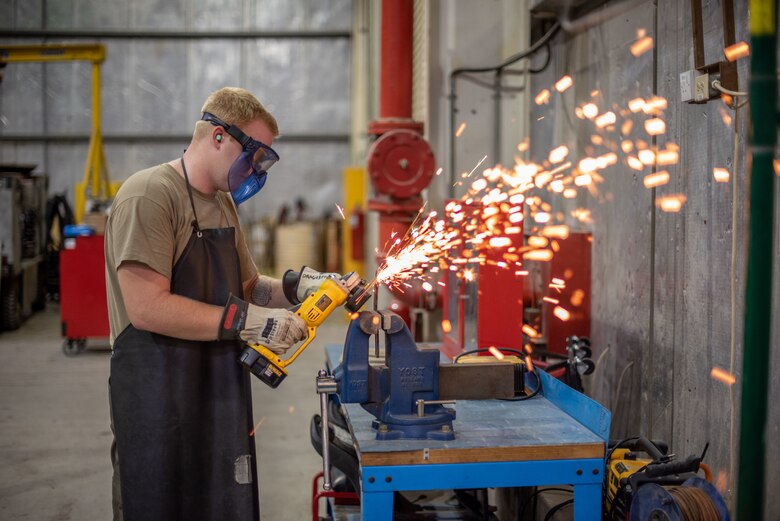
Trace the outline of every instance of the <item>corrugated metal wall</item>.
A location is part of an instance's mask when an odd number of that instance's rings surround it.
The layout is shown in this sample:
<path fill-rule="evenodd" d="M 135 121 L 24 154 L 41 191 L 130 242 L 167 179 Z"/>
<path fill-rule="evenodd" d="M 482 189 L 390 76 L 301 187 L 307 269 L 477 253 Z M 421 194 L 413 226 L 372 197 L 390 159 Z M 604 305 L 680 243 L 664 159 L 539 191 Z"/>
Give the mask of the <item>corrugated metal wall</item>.
<path fill-rule="evenodd" d="M 668 132 L 656 139 L 659 149 L 671 142 L 680 146 L 680 163 L 666 167 L 672 177 L 668 185 L 652 190 L 643 187 L 643 175 L 620 162 L 606 171 L 595 195 L 581 194 L 575 199 L 549 198 L 555 210 L 564 212 L 571 228 L 593 231 L 593 301 L 592 340 L 600 365 L 592 394 L 614 412 L 612 437 L 641 434 L 669 441 L 675 453 L 682 457 L 699 452 L 710 442 L 707 461 L 730 487 L 725 496 L 733 500 L 734 475 L 738 459 L 739 407 L 742 344 L 747 200 L 745 145 L 748 109 L 740 110 L 736 228 L 732 228 L 733 184 L 713 181 L 712 168 L 721 166 L 734 172 L 734 112 L 720 102 L 691 106 L 680 101 L 678 73 L 693 68 L 690 3 L 674 0 L 652 1 L 576 36 L 559 35 L 553 48 L 553 61 L 548 71 L 533 78 L 532 95 L 548 87 L 565 74 L 574 77 L 574 87 L 544 106 L 531 105 L 531 158 L 540 163 L 554 146 L 565 143 L 571 151 L 570 158 L 584 158 L 600 148 L 592 144 L 593 123 L 574 116 L 574 107 L 592 100 L 604 111 L 611 110 L 630 119 L 625 108 L 631 98 L 658 95 L 669 100 L 665 116 Z M 780 405 L 770 399 L 767 457 L 767 492 L 776 489 L 780 481 L 773 469 L 780 460 Z M 711 2 L 704 18 L 707 64 L 722 59 L 721 2 Z M 736 279 L 735 305 L 734 372 L 738 382 L 732 388 L 710 377 L 712 367 L 731 367 L 732 276 Z M 635 58 L 628 50 L 641 28 L 655 39 L 655 49 Z M 680 213 L 663 213 L 657 206 L 658 198 L 676 192 L 688 197 Z M 736 6 L 737 40 L 749 41 L 747 8 Z M 773 346 L 771 396 L 780 393 L 778 343 Z M 739 61 L 740 90 L 748 89 L 749 59 Z M 780 510 L 780 499 L 774 492 L 767 497 L 767 513 Z M 592 212 L 584 223 L 571 215 L 579 207 Z M 765 253 L 778 259 L 779 241 Z M 731 245 L 736 232 L 736 252 L 733 275 Z M 780 314 L 775 306 L 773 325 L 778 332 Z"/>
<path fill-rule="evenodd" d="M 0 3 L 0 36 L 4 43 L 34 43 L 48 41 L 103 41 L 107 47 L 107 58 L 102 70 L 103 131 L 111 180 L 123 180 L 135 171 L 177 157 L 186 145 L 204 99 L 210 92 L 224 85 L 242 86 L 252 91 L 277 118 L 283 137 L 274 145 L 283 159 L 271 172 L 263 194 L 241 206 L 244 219 L 276 214 L 282 204 L 301 196 L 309 203 L 313 217 L 329 209 L 341 198 L 340 171 L 349 161 L 350 99 L 350 39 L 352 8 L 351 0 L 132 0 L 13 0 Z M 51 192 L 67 191 L 72 202 L 73 184 L 82 178 L 90 123 L 90 67 L 87 63 L 33 64 L 8 65 L 0 89 L 0 162 L 33 162 L 51 175 Z M 119 30 L 112 37 L 68 38 L 73 33 L 96 35 Z M 39 37 L 14 38 L 14 31 L 29 30 Z"/>

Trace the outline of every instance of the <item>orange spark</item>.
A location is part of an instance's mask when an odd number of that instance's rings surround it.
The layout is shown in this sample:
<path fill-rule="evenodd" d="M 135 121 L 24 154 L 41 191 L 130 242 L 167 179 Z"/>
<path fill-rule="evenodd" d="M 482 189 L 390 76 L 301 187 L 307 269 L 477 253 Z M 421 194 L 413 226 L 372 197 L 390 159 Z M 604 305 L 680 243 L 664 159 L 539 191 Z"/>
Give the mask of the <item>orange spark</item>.
<path fill-rule="evenodd" d="M 657 204 L 661 209 L 662 211 L 674 213 L 679 212 L 682 206 L 686 200 L 685 196 L 681 194 L 675 194 L 664 197 L 657 199 Z"/>
<path fill-rule="evenodd" d="M 527 243 L 529 247 L 536 248 L 545 248 L 549 242 L 547 238 L 539 236 L 529 236 L 527 239 Z"/>
<path fill-rule="evenodd" d="M 533 215 L 533 219 L 538 223 L 543 224 L 549 222 L 549 221 L 551 217 L 550 213 L 546 212 L 538 212 Z"/>
<path fill-rule="evenodd" d="M 433 290 L 433 287 L 429 282 L 425 281 L 427 282 L 423 282 L 422 286 L 425 291 L 430 292 Z"/>
<path fill-rule="evenodd" d="M 345 218 L 344 211 L 340 205 L 336 203 L 335 205 L 341 216 L 344 221 Z"/>
<path fill-rule="evenodd" d="M 521 329 L 523 333 L 527 335 L 528 337 L 535 338 L 539 336 L 539 333 L 531 326 L 527 324 L 523 324 Z"/>
<path fill-rule="evenodd" d="M 511 245 L 511 239 L 504 237 L 494 237 L 489 240 L 489 245 L 496 248 L 505 247 Z"/>
<path fill-rule="evenodd" d="M 534 368 L 531 357 L 530 355 L 526 355 L 525 359 L 526 367 L 528 372 L 533 372 Z"/>
<path fill-rule="evenodd" d="M 555 88 L 560 94 L 572 86 L 573 82 L 572 78 L 568 75 L 566 75 L 561 78 L 555 83 Z"/>
<path fill-rule="evenodd" d="M 631 112 L 635 113 L 639 111 L 643 108 L 645 104 L 645 100 L 642 98 L 637 98 L 633 99 L 628 102 L 628 106 L 631 111 Z"/>
<path fill-rule="evenodd" d="M 667 100 L 662 97 L 655 96 L 643 104 L 642 109 L 646 114 L 657 114 L 666 109 L 667 107 Z"/>
<path fill-rule="evenodd" d="M 737 381 L 734 375 L 727 371 L 718 367 L 713 367 L 710 374 L 712 378 L 721 382 L 727 385 L 732 385 Z"/>
<path fill-rule="evenodd" d="M 445 333 L 449 333 L 452 329 L 452 327 L 450 321 L 446 319 L 442 321 L 442 331 Z"/>
<path fill-rule="evenodd" d="M 679 159 L 679 155 L 676 150 L 672 150 L 666 149 L 658 152 L 656 159 L 657 165 L 665 165 L 676 164 Z"/>
<path fill-rule="evenodd" d="M 350 319 L 350 320 L 354 320 L 358 318 L 359 314 L 358 312 L 355 312 L 349 315 Z"/>
<path fill-rule="evenodd" d="M 716 182 L 728 182 L 730 178 L 730 172 L 725 168 L 721 168 L 717 167 L 713 169 L 713 176 Z"/>
<path fill-rule="evenodd" d="M 547 89 L 543 89 L 542 91 L 538 93 L 534 100 L 537 105 L 546 104 L 549 102 L 550 98 L 550 91 Z"/>
<path fill-rule="evenodd" d="M 571 313 L 564 308 L 560 306 L 556 306 L 553 311 L 553 314 L 562 321 L 568 321 L 571 317 Z"/>
<path fill-rule="evenodd" d="M 592 179 L 590 175 L 586 174 L 581 174 L 583 175 L 576 176 L 574 181 L 577 186 L 586 186 L 591 184 L 592 183 Z"/>
<path fill-rule="evenodd" d="M 653 135 L 657 135 L 665 133 L 666 129 L 666 124 L 662 119 L 658 118 L 654 118 L 645 121 L 644 125 L 646 130 L 648 134 Z"/>
<path fill-rule="evenodd" d="M 592 119 L 598 115 L 598 106 L 592 103 L 588 103 L 582 107 L 582 112 L 585 117 L 589 119 Z"/>
<path fill-rule="evenodd" d="M 519 143 L 517 147 L 519 152 L 525 152 L 529 147 L 529 140 L 530 139 L 526 138 L 520 143 Z"/>
<path fill-rule="evenodd" d="M 265 421 L 265 417 L 262 417 L 250 432 L 249 435 L 250 437 L 254 436 L 257 431 Z"/>
<path fill-rule="evenodd" d="M 616 115 L 612 111 L 604 113 L 596 118 L 595 122 L 598 127 L 601 128 L 614 124 L 616 121 Z"/>
<path fill-rule="evenodd" d="M 576 307 L 581 306 L 584 300 L 585 294 L 582 289 L 576 289 L 573 293 L 570 299 L 571 304 Z"/>
<path fill-rule="evenodd" d="M 653 48 L 653 41 L 652 37 L 648 36 L 644 36 L 635 41 L 630 47 L 631 54 L 636 57 L 640 56 L 648 51 Z"/>
<path fill-rule="evenodd" d="M 621 149 L 624 153 L 628 154 L 629 153 L 633 150 L 633 144 L 634 143 L 629 140 L 625 140 L 621 142 Z"/>
<path fill-rule="evenodd" d="M 550 151 L 548 158 L 551 164 L 556 164 L 561 162 L 565 159 L 569 152 L 568 147 L 562 145 Z"/>
<path fill-rule="evenodd" d="M 559 300 L 554 298 L 545 296 L 542 300 L 549 303 L 557 305 L 558 303 L 559 305 Z"/>
<path fill-rule="evenodd" d="M 621 126 L 621 135 L 626 136 L 630 133 L 633 128 L 633 122 L 627 118 Z"/>
<path fill-rule="evenodd" d="M 517 223 L 523 221 L 524 216 L 522 212 L 516 212 L 509 215 L 509 221 L 512 223 Z"/>
<path fill-rule="evenodd" d="M 553 258 L 553 254 L 552 250 L 546 249 L 540 249 L 527 252 L 523 255 L 524 260 L 539 261 L 549 261 Z"/>
<path fill-rule="evenodd" d="M 639 161 L 644 165 L 652 165 L 655 161 L 655 154 L 652 150 L 646 149 L 638 152 Z"/>
<path fill-rule="evenodd" d="M 564 188 L 563 181 L 559 180 L 555 180 L 550 183 L 550 189 L 554 192 L 559 193 L 563 192 Z"/>
<path fill-rule="evenodd" d="M 569 234 L 569 227 L 566 225 L 552 225 L 546 227 L 542 229 L 541 234 L 546 237 L 551 237 L 555 238 L 564 239 L 568 238 Z"/>
<path fill-rule="evenodd" d="M 750 48 L 748 44 L 743 41 L 739 42 L 725 48 L 724 50 L 724 54 L 730 63 L 740 58 L 747 57 L 750 53 Z"/>
<path fill-rule="evenodd" d="M 776 159 L 774 160 L 773 161 L 773 167 L 776 175 L 779 176 L 780 176 L 780 160 Z"/>
<path fill-rule="evenodd" d="M 456 137 L 460 137 L 464 131 L 466 127 L 466 123 L 464 122 L 462 123 L 461 123 L 457 130 L 455 134 Z"/>
<path fill-rule="evenodd" d="M 437 176 L 441 175 L 441 174 L 443 171 L 443 167 L 439 167 L 441 168 L 438 168 L 435 174 Z"/>
<path fill-rule="evenodd" d="M 665 185 L 669 182 L 670 176 L 667 171 L 661 171 L 645 176 L 643 181 L 646 188 L 653 188 L 659 186 Z"/>
<path fill-rule="evenodd" d="M 582 173 L 586 173 L 593 172 L 598 166 L 596 159 L 588 157 L 589 158 L 582 159 L 578 164 L 578 168 Z"/>
<path fill-rule="evenodd" d="M 503 360 L 505 356 L 500 350 L 493 346 L 489 346 L 488 351 L 498 360 Z"/>
<path fill-rule="evenodd" d="M 576 197 L 577 193 L 575 188 L 569 188 L 564 190 L 563 194 L 564 198 L 566 198 L 570 199 Z"/>

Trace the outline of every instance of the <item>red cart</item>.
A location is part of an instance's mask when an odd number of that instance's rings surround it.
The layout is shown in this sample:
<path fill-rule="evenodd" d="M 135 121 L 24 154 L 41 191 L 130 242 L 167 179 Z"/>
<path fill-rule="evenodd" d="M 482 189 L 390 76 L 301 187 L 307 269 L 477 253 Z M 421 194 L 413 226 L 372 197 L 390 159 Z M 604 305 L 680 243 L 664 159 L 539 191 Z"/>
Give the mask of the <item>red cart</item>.
<path fill-rule="evenodd" d="M 107 306 L 103 241 L 103 235 L 94 235 L 66 238 L 60 254 L 60 303 L 62 334 L 64 338 L 62 351 L 69 356 L 76 356 L 86 348 L 87 338 L 105 338 L 109 336 L 109 327 Z"/>

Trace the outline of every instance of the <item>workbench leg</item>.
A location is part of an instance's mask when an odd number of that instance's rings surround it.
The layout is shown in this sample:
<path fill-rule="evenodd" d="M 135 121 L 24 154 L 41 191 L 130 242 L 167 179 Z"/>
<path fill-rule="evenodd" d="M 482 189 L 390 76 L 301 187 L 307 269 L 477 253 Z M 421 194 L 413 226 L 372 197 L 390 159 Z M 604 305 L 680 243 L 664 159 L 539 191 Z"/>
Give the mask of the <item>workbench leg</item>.
<path fill-rule="evenodd" d="M 367 492 L 363 491 L 361 498 L 361 516 L 363 521 L 392 521 L 393 515 L 393 492 Z"/>
<path fill-rule="evenodd" d="M 602 496 L 602 484 L 598 483 L 594 484 L 574 485 L 574 521 L 597 521 L 601 519 Z"/>

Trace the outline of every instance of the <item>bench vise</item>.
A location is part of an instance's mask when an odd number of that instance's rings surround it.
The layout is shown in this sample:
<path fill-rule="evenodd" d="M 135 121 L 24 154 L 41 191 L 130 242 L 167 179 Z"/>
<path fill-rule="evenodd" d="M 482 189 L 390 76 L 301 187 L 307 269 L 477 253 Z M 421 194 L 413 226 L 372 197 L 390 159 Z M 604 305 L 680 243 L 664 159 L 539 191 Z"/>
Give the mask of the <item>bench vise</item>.
<path fill-rule="evenodd" d="M 456 416 L 455 410 L 444 406 L 460 399 L 513 398 L 523 393 L 524 366 L 483 357 L 489 363 L 467 364 L 440 364 L 440 350 L 436 346 L 417 345 L 402 318 L 391 311 L 362 311 L 349 325 L 341 363 L 333 372 L 331 392 L 336 391 L 342 403 L 358 403 L 376 418 L 372 424 L 377 432 L 377 440 L 415 439 L 452 440 L 455 435 L 452 423 Z M 369 364 L 369 340 L 376 334 L 384 335 L 384 364 L 373 365 Z"/>

